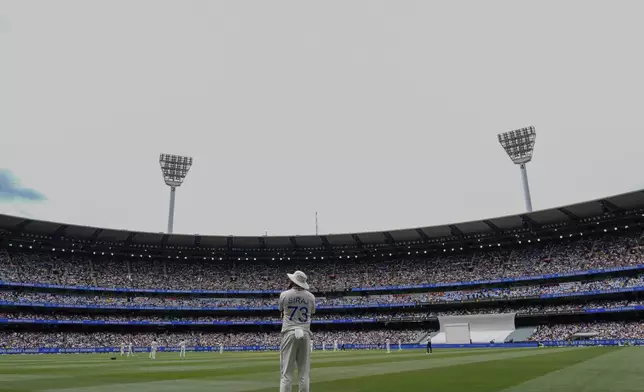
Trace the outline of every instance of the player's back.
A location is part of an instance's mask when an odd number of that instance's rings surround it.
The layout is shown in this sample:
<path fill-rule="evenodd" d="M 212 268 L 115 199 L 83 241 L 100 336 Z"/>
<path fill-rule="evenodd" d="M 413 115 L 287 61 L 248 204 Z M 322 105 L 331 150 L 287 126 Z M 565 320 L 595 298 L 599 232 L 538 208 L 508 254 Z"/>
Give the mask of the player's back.
<path fill-rule="evenodd" d="M 283 312 L 282 332 L 292 331 L 296 328 L 300 328 L 310 333 L 311 315 L 315 314 L 315 298 L 313 294 L 306 290 L 298 288 L 293 288 L 281 293 L 279 301 L 279 310 Z"/>

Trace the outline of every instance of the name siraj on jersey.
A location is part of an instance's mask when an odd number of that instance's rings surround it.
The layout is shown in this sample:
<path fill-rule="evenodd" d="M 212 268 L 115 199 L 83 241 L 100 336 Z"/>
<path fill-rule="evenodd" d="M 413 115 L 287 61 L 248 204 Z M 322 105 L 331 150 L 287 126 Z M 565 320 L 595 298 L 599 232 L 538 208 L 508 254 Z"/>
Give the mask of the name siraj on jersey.
<path fill-rule="evenodd" d="M 291 305 L 294 304 L 300 305 L 302 304 L 304 305 L 308 305 L 308 301 L 306 299 L 298 297 L 292 297 L 288 299 L 287 303 Z"/>

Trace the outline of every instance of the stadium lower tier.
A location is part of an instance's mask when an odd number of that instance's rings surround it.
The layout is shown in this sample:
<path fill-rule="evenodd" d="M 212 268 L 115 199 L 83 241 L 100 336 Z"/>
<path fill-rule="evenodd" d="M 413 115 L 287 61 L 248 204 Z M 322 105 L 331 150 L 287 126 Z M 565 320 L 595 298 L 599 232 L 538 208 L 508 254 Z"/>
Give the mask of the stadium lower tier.
<path fill-rule="evenodd" d="M 189 347 L 202 346 L 279 346 L 281 333 L 277 332 L 180 332 L 165 331 L 156 333 L 110 332 L 36 331 L 12 330 L 1 330 L 0 335 L 0 346 L 5 349 L 18 348 L 86 348 L 117 347 L 131 343 L 136 347 L 148 347 L 154 339 L 162 346 L 176 347 L 184 340 Z M 522 341 L 543 341 L 581 339 L 644 339 L 644 322 L 639 321 L 598 322 L 571 324 L 556 324 L 539 326 L 534 333 Z M 388 339 L 392 345 L 424 342 L 433 332 L 425 329 L 377 329 L 373 330 L 322 331 L 313 332 L 313 342 L 317 345 L 324 345 L 330 348 L 336 341 L 339 345 L 346 344 L 356 344 L 383 345 Z"/>
<path fill-rule="evenodd" d="M 564 324 L 542 325 L 538 327 L 536 331 L 529 339 L 535 341 L 562 340 L 587 338 L 598 339 L 639 339 L 644 337 L 644 321 L 623 321 L 621 322 L 597 322 L 574 324 Z"/>
<path fill-rule="evenodd" d="M 299 269 L 307 273 L 313 291 L 340 291 L 352 288 L 447 283 L 551 274 L 557 274 L 642 264 L 644 260 L 639 245 L 641 230 L 632 228 L 627 232 L 608 235 L 568 238 L 536 244 L 523 244 L 513 247 L 462 252 L 457 249 L 445 249 L 441 252 L 414 251 L 386 254 L 372 248 L 355 255 L 335 255 L 326 259 L 310 260 L 308 254 L 297 255 L 297 261 L 272 253 L 272 263 L 249 260 L 224 260 L 213 255 L 191 258 L 175 256 L 171 260 L 167 256 L 129 253 L 125 259 L 105 254 L 94 254 L 77 249 L 74 255 L 72 249 L 52 248 L 40 253 L 23 252 L 20 244 L 7 244 L 11 252 L 0 252 L 0 278 L 5 281 L 16 282 L 107 287 L 120 287 L 150 289 L 201 290 L 246 290 L 250 287 L 256 290 L 279 290 L 284 288 L 287 272 Z"/>
<path fill-rule="evenodd" d="M 280 332 L 263 333 L 259 332 L 248 333 L 244 332 L 225 333 L 209 332 L 171 332 L 147 333 L 113 332 L 72 332 L 64 331 L 37 332 L 16 331 L 0 331 L 0 343 L 3 348 L 75 348 L 118 347 L 122 344 L 132 344 L 137 347 L 147 347 L 155 339 L 160 346 L 179 346 L 181 341 L 185 341 L 188 346 L 271 346 L 280 345 Z M 418 343 L 429 332 L 421 329 L 391 330 L 382 329 L 383 330 L 351 331 L 330 331 L 314 332 L 313 343 L 333 345 L 336 341 L 340 344 L 383 344 L 388 338 L 392 345 L 399 342 L 406 343 Z"/>

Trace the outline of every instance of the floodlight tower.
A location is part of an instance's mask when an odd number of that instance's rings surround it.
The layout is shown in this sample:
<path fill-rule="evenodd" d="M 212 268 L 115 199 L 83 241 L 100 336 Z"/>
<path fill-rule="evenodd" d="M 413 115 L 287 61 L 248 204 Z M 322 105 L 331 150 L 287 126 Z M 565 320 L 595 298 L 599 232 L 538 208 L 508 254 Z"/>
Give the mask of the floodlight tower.
<path fill-rule="evenodd" d="M 526 211 L 532 212 L 532 205 L 526 168 L 526 164 L 531 161 L 536 137 L 536 132 L 534 126 L 528 127 L 499 134 L 498 139 L 500 143 L 514 164 L 520 165 L 524 192 Z"/>
<path fill-rule="evenodd" d="M 168 227 L 167 231 L 170 235 L 173 231 L 173 227 L 174 213 L 176 188 L 181 186 L 191 167 L 193 162 L 193 158 L 189 157 L 167 154 L 160 154 L 159 161 L 165 183 L 170 187 L 170 199 L 168 223 Z"/>

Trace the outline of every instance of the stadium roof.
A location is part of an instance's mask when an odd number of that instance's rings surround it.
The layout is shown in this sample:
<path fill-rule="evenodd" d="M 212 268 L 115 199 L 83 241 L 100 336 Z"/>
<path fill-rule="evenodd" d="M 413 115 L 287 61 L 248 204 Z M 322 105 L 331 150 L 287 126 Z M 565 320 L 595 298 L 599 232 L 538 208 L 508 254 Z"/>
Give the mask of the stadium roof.
<path fill-rule="evenodd" d="M 611 213 L 644 209 L 644 190 L 632 192 L 566 206 L 516 215 L 466 222 L 435 226 L 385 231 L 337 234 L 281 236 L 214 236 L 141 232 L 92 227 L 36 220 L 0 214 L 0 229 L 10 233 L 35 237 L 66 238 L 76 240 L 109 243 L 126 243 L 136 246 L 177 247 L 226 248 L 244 249 L 263 248 L 289 248 L 350 247 L 411 242 L 432 242 L 458 237 L 484 236 L 490 234 L 523 230 L 528 225 L 535 225 L 540 227 L 564 225 L 568 222 L 579 221 Z"/>

